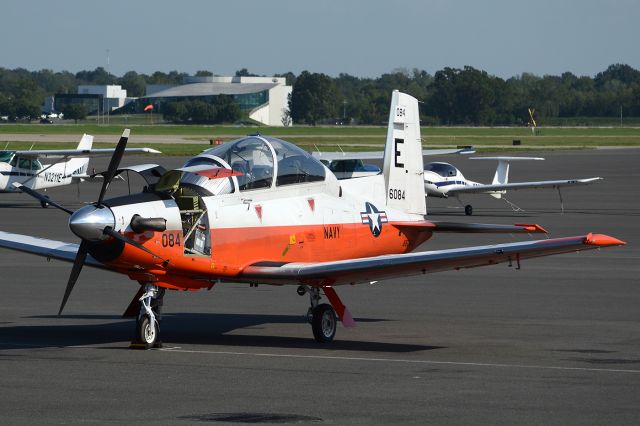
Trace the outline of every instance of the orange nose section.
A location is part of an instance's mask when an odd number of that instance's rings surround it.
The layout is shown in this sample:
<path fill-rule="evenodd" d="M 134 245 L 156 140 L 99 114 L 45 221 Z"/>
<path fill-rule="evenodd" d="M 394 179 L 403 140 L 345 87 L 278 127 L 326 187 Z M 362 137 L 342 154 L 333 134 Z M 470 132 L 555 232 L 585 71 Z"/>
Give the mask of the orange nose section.
<path fill-rule="evenodd" d="M 603 246 L 601 247 L 611 246 L 624 245 L 627 243 L 616 238 L 603 234 L 595 234 L 589 233 L 585 238 L 584 243 L 590 245 Z"/>

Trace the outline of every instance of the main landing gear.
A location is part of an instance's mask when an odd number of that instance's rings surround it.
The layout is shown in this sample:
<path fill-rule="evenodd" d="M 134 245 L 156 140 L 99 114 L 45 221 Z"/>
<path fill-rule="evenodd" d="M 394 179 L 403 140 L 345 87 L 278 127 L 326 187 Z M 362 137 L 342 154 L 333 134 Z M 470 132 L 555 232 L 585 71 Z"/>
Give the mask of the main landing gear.
<path fill-rule="evenodd" d="M 465 214 L 469 216 L 471 216 L 473 213 L 473 207 L 469 204 L 468 204 L 464 207 L 465 211 Z"/>
<path fill-rule="evenodd" d="M 310 306 L 307 312 L 307 321 L 311 324 L 314 337 L 317 342 L 322 343 L 328 343 L 334 340 L 336 332 L 338 319 L 335 311 L 331 305 L 324 303 L 320 304 L 321 297 L 319 288 L 315 287 L 307 288 L 301 285 L 296 292 L 302 296 L 308 292 L 310 296 Z"/>
<path fill-rule="evenodd" d="M 159 325 L 161 318 L 161 313 L 165 288 L 159 288 L 152 284 L 148 283 L 144 285 L 144 291 L 142 295 L 139 299 L 141 303 L 140 310 L 136 320 L 135 332 L 135 336 L 130 346 L 131 348 L 142 349 L 158 348 L 162 346 L 159 336 L 160 330 Z"/>

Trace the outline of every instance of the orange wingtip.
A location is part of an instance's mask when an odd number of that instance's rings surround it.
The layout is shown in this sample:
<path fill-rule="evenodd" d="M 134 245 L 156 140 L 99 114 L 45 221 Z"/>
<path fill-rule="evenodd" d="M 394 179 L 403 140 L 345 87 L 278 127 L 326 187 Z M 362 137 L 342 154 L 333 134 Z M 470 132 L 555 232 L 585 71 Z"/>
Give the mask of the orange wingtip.
<path fill-rule="evenodd" d="M 600 246 L 609 246 L 626 245 L 626 242 L 620 240 L 616 238 L 603 234 L 594 234 L 590 233 L 585 237 L 584 242 L 586 244 Z"/>
<path fill-rule="evenodd" d="M 515 224 L 515 226 L 520 226 L 525 228 L 528 232 L 537 233 L 548 233 L 544 228 L 539 225 L 535 224 Z"/>

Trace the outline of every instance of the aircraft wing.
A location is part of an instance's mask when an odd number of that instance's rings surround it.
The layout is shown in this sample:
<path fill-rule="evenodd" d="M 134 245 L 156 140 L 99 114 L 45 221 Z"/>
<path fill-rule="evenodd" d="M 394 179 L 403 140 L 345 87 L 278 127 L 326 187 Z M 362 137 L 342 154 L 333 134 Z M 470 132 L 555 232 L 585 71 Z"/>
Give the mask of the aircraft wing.
<path fill-rule="evenodd" d="M 79 246 L 78 244 L 69 243 L 30 236 L 11 233 L 0 231 L 0 248 L 4 248 L 12 250 L 20 251 L 36 255 L 70 262 L 74 262 Z M 86 265 L 100 268 L 107 269 L 104 265 L 88 255 L 85 262 Z"/>
<path fill-rule="evenodd" d="M 594 177 L 592 178 L 544 181 L 511 183 L 503 184 L 474 185 L 461 188 L 452 188 L 446 193 L 450 195 L 464 193 L 481 193 L 508 190 L 554 188 L 576 185 L 586 185 L 604 178 L 598 177 Z"/>
<path fill-rule="evenodd" d="M 319 263 L 292 263 L 276 264 L 272 262 L 258 263 L 245 268 L 239 278 L 246 282 L 301 285 L 339 285 L 371 282 L 385 279 L 424 274 L 449 270 L 492 265 L 500 263 L 518 263 L 524 259 L 625 244 L 624 242 L 610 236 L 599 234 L 587 234 L 589 235 L 543 240 L 481 246 L 383 256 Z"/>
<path fill-rule="evenodd" d="M 25 158 L 56 158 L 89 157 L 108 156 L 112 155 L 115 149 L 107 148 L 103 149 L 67 149 L 45 150 L 34 150 L 16 151 L 16 155 Z M 157 154 L 161 153 L 160 151 L 150 148 L 126 148 L 124 152 L 128 154 L 147 153 Z"/>
<path fill-rule="evenodd" d="M 383 159 L 384 151 L 372 151 L 350 152 L 316 152 L 311 153 L 317 160 L 325 160 L 329 161 L 340 160 L 368 160 Z M 424 156 L 429 156 L 453 154 L 472 154 L 476 151 L 472 148 L 463 148 L 457 149 L 426 149 L 422 151 Z"/>

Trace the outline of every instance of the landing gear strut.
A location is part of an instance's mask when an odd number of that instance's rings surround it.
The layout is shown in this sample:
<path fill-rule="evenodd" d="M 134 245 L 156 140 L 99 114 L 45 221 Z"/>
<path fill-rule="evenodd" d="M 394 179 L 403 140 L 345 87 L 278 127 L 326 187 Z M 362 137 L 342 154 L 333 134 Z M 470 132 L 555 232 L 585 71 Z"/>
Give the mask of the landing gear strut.
<path fill-rule="evenodd" d="M 163 302 L 163 297 L 165 292 L 165 288 L 159 288 L 152 284 L 148 283 L 144 285 L 144 292 L 140 299 L 141 304 L 139 313 L 136 322 L 135 337 L 130 347 L 135 348 L 148 349 L 162 347 L 162 344 L 159 338 L 160 330 L 159 325 L 161 318 L 161 313 Z"/>
<path fill-rule="evenodd" d="M 308 289 L 310 297 L 310 306 L 307 313 L 308 322 L 312 325 L 312 329 L 315 340 L 320 343 L 329 343 L 334 339 L 337 327 L 337 319 L 336 312 L 330 304 L 318 304 L 321 299 L 320 293 L 320 289 L 316 287 L 312 287 Z M 298 294 L 304 295 L 304 292 L 298 288 Z"/>

